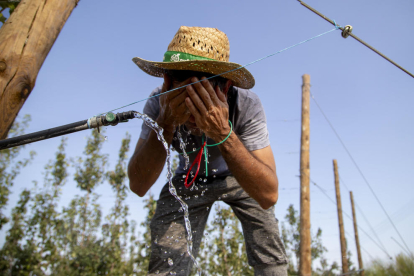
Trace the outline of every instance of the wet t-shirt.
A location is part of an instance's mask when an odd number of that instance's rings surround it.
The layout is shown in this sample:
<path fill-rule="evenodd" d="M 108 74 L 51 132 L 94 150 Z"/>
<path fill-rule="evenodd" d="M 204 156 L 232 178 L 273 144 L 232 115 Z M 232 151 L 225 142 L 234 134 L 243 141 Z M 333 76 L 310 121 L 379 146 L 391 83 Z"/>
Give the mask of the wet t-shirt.
<path fill-rule="evenodd" d="M 262 105 L 257 95 L 249 90 L 243 89 L 236 87 L 231 87 L 228 92 L 229 118 L 233 126 L 233 130 L 248 151 L 252 151 L 264 148 L 270 145 L 265 113 Z M 202 137 L 193 135 L 189 133 L 185 126 L 181 126 L 175 131 L 172 146 L 175 151 L 181 153 L 177 132 L 179 131 L 186 145 L 186 152 L 196 151 L 189 154 L 189 168 L 198 154 L 198 150 L 202 144 Z M 225 176 L 232 175 L 228 167 L 217 146 L 207 147 L 208 157 L 208 176 Z M 159 102 L 159 97 L 148 99 L 144 108 L 143 112 L 156 121 L 159 114 L 160 107 Z M 179 165 L 175 174 L 187 174 L 188 170 L 184 170 L 185 164 L 185 159 L 182 154 L 179 154 Z M 202 180 L 206 173 L 205 159 L 203 155 L 198 175 Z M 140 138 L 145 140 L 149 135 L 151 129 L 143 123 Z M 160 94 L 162 85 L 153 91 L 150 96 Z M 215 141 L 207 137 L 207 145 L 214 145 Z M 192 172 L 196 171 L 198 165 L 193 165 Z"/>

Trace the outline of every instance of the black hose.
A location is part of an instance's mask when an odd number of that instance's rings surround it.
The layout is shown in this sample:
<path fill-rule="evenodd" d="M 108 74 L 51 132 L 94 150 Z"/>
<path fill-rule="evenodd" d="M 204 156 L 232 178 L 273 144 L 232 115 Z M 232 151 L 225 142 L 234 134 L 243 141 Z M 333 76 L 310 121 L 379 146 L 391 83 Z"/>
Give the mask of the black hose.
<path fill-rule="evenodd" d="M 24 135 L 2 140 L 0 140 L 0 150 L 35 142 L 59 136 L 84 130 L 91 128 L 98 128 L 98 131 L 100 126 L 106 126 L 110 125 L 114 126 L 121 122 L 125 122 L 129 119 L 135 118 L 135 111 L 127 111 L 129 112 L 118 113 L 116 114 L 110 113 L 90 119 L 77 122 L 41 131 Z"/>

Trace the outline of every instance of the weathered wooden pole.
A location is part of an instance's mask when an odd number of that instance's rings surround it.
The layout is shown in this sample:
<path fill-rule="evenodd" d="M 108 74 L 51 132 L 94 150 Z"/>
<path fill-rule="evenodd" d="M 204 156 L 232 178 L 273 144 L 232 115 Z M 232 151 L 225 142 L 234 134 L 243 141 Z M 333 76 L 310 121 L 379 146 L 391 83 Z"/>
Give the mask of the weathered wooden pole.
<path fill-rule="evenodd" d="M 334 170 L 335 184 L 336 196 L 337 206 L 338 218 L 340 234 L 341 255 L 342 257 L 342 269 L 343 273 L 347 273 L 348 271 L 348 267 L 347 252 L 343 221 L 342 210 L 341 198 L 340 193 L 339 178 L 338 171 L 337 162 L 334 158 L 333 162 Z"/>
<path fill-rule="evenodd" d="M 8 132 L 19 111 L 35 86 L 35 82 L 39 71 L 44 61 L 65 23 L 72 11 L 80 0 L 22 0 L 8 19 L 0 29 L 0 139 L 6 138 Z"/>
<path fill-rule="evenodd" d="M 303 78 L 302 91 L 302 118 L 301 139 L 300 172 L 301 187 L 300 202 L 300 254 L 299 275 L 303 276 L 307 276 L 311 275 L 311 245 L 310 222 L 310 191 L 309 187 L 310 181 L 309 148 L 310 136 L 310 75 L 305 74 L 301 77 Z"/>
<path fill-rule="evenodd" d="M 354 204 L 353 194 L 351 190 L 350 192 L 350 196 L 352 209 L 353 221 L 355 237 L 355 240 L 357 249 L 359 268 L 360 271 L 361 269 L 360 275 L 363 276 L 364 276 L 364 274 L 362 258 L 360 247 L 358 231 L 356 218 L 356 214 Z"/>

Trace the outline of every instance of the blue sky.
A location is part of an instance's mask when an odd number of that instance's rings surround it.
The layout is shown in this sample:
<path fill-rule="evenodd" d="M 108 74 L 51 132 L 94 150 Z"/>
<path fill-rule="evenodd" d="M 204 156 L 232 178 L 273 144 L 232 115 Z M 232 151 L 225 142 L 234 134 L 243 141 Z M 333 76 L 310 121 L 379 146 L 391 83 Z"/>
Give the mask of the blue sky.
<path fill-rule="evenodd" d="M 46 59 L 36 81 L 36 86 L 19 113 L 32 115 L 29 133 L 81 120 L 147 97 L 161 81 L 142 72 L 131 60 L 135 55 L 150 60 L 161 61 L 169 43 L 180 26 L 216 27 L 228 35 L 230 42 L 230 61 L 245 64 L 332 29 L 331 25 L 293 0 L 279 1 L 135 1 L 129 0 L 119 3 L 105 0 L 80 1 L 71 15 Z M 410 211 L 414 206 L 413 166 L 414 162 L 414 131 L 412 127 L 414 118 L 414 79 L 391 64 L 352 38 L 343 39 L 339 30 L 247 67 L 256 79 L 256 86 L 252 89 L 260 98 L 266 111 L 271 142 L 275 156 L 280 185 L 279 201 L 276 206 L 276 216 L 282 221 L 289 203 L 299 210 L 299 164 L 301 95 L 302 75 L 309 74 L 311 78 L 311 92 L 333 125 L 391 217 L 410 248 L 414 252 L 414 240 L 412 233 L 414 217 Z M 414 73 L 414 39 L 410 28 L 414 7 L 414 2 L 407 0 L 356 1 L 308 0 L 307 3 L 341 25 L 352 25 L 355 34 L 410 71 Z M 341 178 L 348 188 L 353 191 L 355 200 L 379 236 L 389 254 L 393 256 L 402 250 L 390 237 L 401 242 L 361 176 L 315 103 L 311 101 L 310 167 L 312 180 L 325 189 L 331 198 L 335 198 L 332 160 L 337 159 Z M 317 187 L 311 185 L 311 224 L 314 231 L 319 227 L 323 229 L 323 241 L 328 250 L 327 259 L 340 263 L 340 248 L 336 208 Z M 60 138 L 29 144 L 24 151 L 36 150 L 38 156 L 16 181 L 9 205 L 16 204 L 18 194 L 24 187 L 32 187 L 32 180 L 42 180 L 42 168 L 55 154 Z M 121 139 L 127 131 L 132 135 L 132 149 L 139 138 L 141 121 L 133 120 L 126 124 L 107 128 L 104 151 L 109 154 L 111 166 L 115 165 Z M 68 135 L 68 152 L 73 156 L 81 155 L 89 132 L 85 131 Z M 360 232 L 364 263 L 369 262 L 370 256 L 385 259 L 386 255 L 364 234 Z M 131 193 L 128 198 L 133 218 L 139 222 L 143 220 L 143 199 Z M 351 221 L 344 217 L 349 247 L 356 263 L 356 252 Z M 66 206 L 77 191 L 72 180 L 67 185 L 61 204 Z M 113 197 L 107 185 L 96 192 L 102 193 L 101 203 L 106 206 L 112 206 Z M 344 211 L 351 214 L 348 190 L 342 185 L 342 202 Z M 157 198 L 165 179 L 164 174 L 150 190 Z M 357 212 L 358 221 L 361 227 L 373 236 L 361 213 Z M 142 111 L 144 102 L 124 109 Z"/>

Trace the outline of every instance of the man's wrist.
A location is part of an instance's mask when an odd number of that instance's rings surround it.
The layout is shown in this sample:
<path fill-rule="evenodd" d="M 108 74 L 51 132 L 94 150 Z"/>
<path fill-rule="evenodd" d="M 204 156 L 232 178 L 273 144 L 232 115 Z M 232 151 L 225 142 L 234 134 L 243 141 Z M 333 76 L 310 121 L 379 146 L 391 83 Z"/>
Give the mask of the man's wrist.
<path fill-rule="evenodd" d="M 214 137 L 213 140 L 217 143 L 221 143 L 225 142 L 226 139 L 230 137 L 232 130 L 229 126 L 228 128 L 222 130 L 221 133 Z"/>

